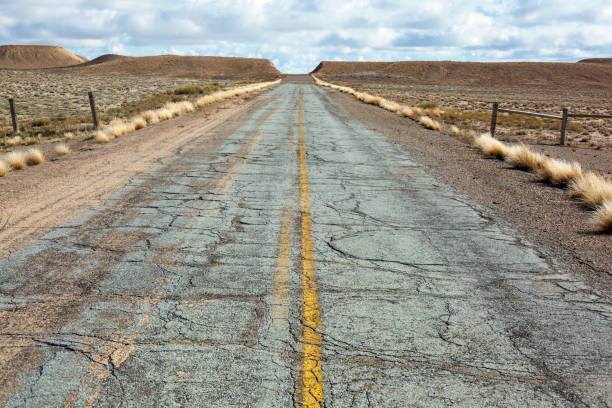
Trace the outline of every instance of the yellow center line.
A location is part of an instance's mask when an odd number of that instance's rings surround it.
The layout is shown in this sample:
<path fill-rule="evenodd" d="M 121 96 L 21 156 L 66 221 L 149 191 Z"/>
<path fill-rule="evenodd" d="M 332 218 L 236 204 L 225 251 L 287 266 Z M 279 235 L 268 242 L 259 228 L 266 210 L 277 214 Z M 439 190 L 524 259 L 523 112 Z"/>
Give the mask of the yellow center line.
<path fill-rule="evenodd" d="M 302 386 L 302 406 L 309 408 L 321 408 L 323 400 L 323 388 L 321 364 L 322 358 L 320 329 L 322 321 L 318 298 L 316 277 L 314 265 L 314 257 L 310 211 L 308 181 L 306 162 L 306 153 L 304 139 L 303 100 L 303 91 L 300 87 L 299 136 L 300 183 L 301 223 L 302 243 L 301 247 L 302 267 L 303 313 L 304 326 L 303 331 L 303 337 Z"/>

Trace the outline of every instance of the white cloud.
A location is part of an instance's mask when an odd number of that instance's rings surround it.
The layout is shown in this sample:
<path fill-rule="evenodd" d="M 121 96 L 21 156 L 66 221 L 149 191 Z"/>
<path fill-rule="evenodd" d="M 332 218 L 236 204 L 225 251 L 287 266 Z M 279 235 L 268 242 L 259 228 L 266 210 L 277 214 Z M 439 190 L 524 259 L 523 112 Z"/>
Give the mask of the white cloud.
<path fill-rule="evenodd" d="M 114 54 L 126 55 L 126 51 L 123 45 L 121 44 L 115 44 L 110 47 L 110 52 Z"/>
<path fill-rule="evenodd" d="M 207 0 L 187 0 L 174 2 L 150 0 L 144 8 L 142 2 L 133 0 L 67 0 L 57 3 L 40 0 L 23 0 L 2 5 L 0 12 L 0 42 L 5 43 L 48 43 L 68 46 L 72 51 L 91 58 L 106 52 L 126 53 L 126 49 L 135 56 L 165 53 L 196 55 L 260 56 L 274 60 L 278 67 L 285 72 L 309 72 L 320 60 L 343 59 L 383 60 L 422 59 L 493 60 L 569 60 L 593 56 L 612 56 L 612 10 L 608 0 L 591 0 L 587 2 L 564 0 L 535 1 L 519 0 L 399 0 L 332 0 L 321 2 L 310 0 L 238 0 L 232 3 Z"/>

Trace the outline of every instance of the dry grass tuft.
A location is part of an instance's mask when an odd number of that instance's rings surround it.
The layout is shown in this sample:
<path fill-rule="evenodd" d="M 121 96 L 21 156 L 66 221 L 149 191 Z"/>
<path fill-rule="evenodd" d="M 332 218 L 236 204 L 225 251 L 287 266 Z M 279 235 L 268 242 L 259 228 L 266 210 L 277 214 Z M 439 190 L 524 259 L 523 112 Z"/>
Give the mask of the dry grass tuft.
<path fill-rule="evenodd" d="M 5 143 L 8 146 L 15 146 L 20 145 L 24 143 L 24 140 L 19 136 L 14 136 L 16 137 L 8 138 Z"/>
<path fill-rule="evenodd" d="M 591 223 L 599 230 L 603 232 L 612 232 L 612 201 L 604 201 L 601 206 L 598 207 L 592 219 L 591 218 Z"/>
<path fill-rule="evenodd" d="M 538 174 L 542 180 L 551 184 L 561 186 L 566 185 L 573 180 L 577 180 L 582 178 L 582 172 L 580 164 L 576 162 L 569 162 L 562 160 L 552 159 L 548 158 L 543 161 L 542 165 L 538 172 Z"/>
<path fill-rule="evenodd" d="M 490 134 L 487 133 L 475 138 L 473 142 L 476 147 L 482 151 L 485 156 L 496 157 L 500 159 L 504 159 L 507 155 L 508 151 L 508 147 L 500 141 L 492 137 Z"/>
<path fill-rule="evenodd" d="M 460 129 L 456 126 L 452 125 L 454 126 L 451 126 L 451 131 L 453 135 L 458 136 L 462 133 L 461 132 Z"/>
<path fill-rule="evenodd" d="M 148 111 L 143 112 L 141 116 L 149 124 L 154 124 L 159 122 L 160 120 L 159 116 L 157 112 L 157 111 L 152 110 L 148 110 Z"/>
<path fill-rule="evenodd" d="M 414 113 L 415 116 L 418 117 L 425 116 L 425 114 L 424 110 L 419 107 L 412 107 L 412 109 Z"/>
<path fill-rule="evenodd" d="M 191 102 L 187 101 L 182 101 L 184 102 L 179 102 L 178 105 L 181 112 L 181 113 L 185 113 L 192 112 L 195 110 L 195 107 Z"/>
<path fill-rule="evenodd" d="M 60 154 L 61 155 L 66 155 L 70 153 L 70 148 L 64 143 L 59 143 L 61 144 L 57 144 L 54 149 L 56 153 Z"/>
<path fill-rule="evenodd" d="M 442 111 L 437 107 L 430 109 L 424 109 L 423 112 L 424 115 L 431 116 L 440 117 Z"/>
<path fill-rule="evenodd" d="M 71 140 L 74 139 L 75 136 L 74 133 L 70 132 L 66 132 L 65 134 L 64 132 L 64 136 L 67 140 Z"/>
<path fill-rule="evenodd" d="M 398 113 L 401 115 L 408 117 L 414 117 L 414 113 L 413 109 L 407 106 L 403 106 Z"/>
<path fill-rule="evenodd" d="M 164 109 L 168 111 L 170 113 L 170 117 L 173 118 L 179 116 L 181 112 L 179 107 L 177 103 L 176 103 L 169 102 L 164 105 Z"/>
<path fill-rule="evenodd" d="M 2 161 L 0 161 L 0 177 L 2 177 L 6 175 L 8 173 L 9 169 L 7 165 L 7 164 Z"/>
<path fill-rule="evenodd" d="M 467 130 L 460 131 L 459 135 L 471 144 L 475 144 L 475 139 L 476 141 L 477 136 L 476 132 L 470 129 L 465 129 Z"/>
<path fill-rule="evenodd" d="M 142 117 L 136 117 L 132 119 L 132 122 L 136 130 L 145 128 L 147 124 L 146 120 Z"/>
<path fill-rule="evenodd" d="M 105 130 L 109 138 L 113 139 L 134 131 L 136 129 L 135 124 L 131 122 L 127 122 L 120 119 L 115 119 L 110 122 L 109 126 Z"/>
<path fill-rule="evenodd" d="M 574 197 L 579 199 L 584 205 L 590 208 L 595 208 L 601 205 L 605 201 L 612 202 L 612 180 L 608 177 L 592 172 L 588 172 L 579 178 L 571 181 L 568 186 L 570 194 Z"/>
<path fill-rule="evenodd" d="M 381 102 L 379 106 L 387 110 L 392 112 L 397 113 L 401 110 L 401 105 L 395 102 L 385 99 L 381 98 Z"/>
<path fill-rule="evenodd" d="M 109 142 L 111 140 L 107 134 L 103 131 L 99 131 L 96 131 L 94 135 L 95 141 L 101 143 Z"/>
<path fill-rule="evenodd" d="M 542 168 L 543 164 L 547 159 L 544 155 L 533 151 L 523 144 L 508 146 L 506 157 L 505 155 L 505 161 L 515 168 L 535 172 Z"/>
<path fill-rule="evenodd" d="M 440 124 L 436 121 L 427 116 L 421 116 L 419 119 L 419 123 L 423 125 L 425 127 L 432 130 L 440 131 L 442 129 L 441 128 Z"/>
<path fill-rule="evenodd" d="M 19 170 L 24 169 L 28 166 L 27 165 L 24 152 L 10 152 L 5 158 L 6 163 L 14 170 Z"/>
<path fill-rule="evenodd" d="M 26 164 L 31 165 L 37 165 L 42 163 L 45 161 L 44 156 L 40 150 L 32 148 L 28 150 L 25 154 L 25 158 Z"/>
<path fill-rule="evenodd" d="M 156 111 L 157 112 L 157 116 L 160 121 L 168 120 L 172 118 L 173 116 L 172 112 L 169 110 L 165 108 L 161 108 Z"/>

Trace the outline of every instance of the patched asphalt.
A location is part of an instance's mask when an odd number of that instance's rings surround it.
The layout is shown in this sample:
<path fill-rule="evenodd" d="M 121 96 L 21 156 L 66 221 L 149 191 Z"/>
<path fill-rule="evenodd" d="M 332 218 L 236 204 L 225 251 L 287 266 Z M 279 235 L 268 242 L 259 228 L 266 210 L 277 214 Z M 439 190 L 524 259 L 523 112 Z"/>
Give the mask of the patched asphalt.
<path fill-rule="evenodd" d="M 270 91 L 260 109 L 229 135 L 219 152 L 203 152 L 197 142 L 181 150 L 173 163 L 158 172 L 133 181 L 103 206 L 69 221 L 0 266 L 0 365 L 5 370 L 1 406 L 154 406 L 283 407 L 304 406 L 304 330 L 315 330 L 320 340 L 320 355 L 312 357 L 322 378 L 320 407 L 488 407 L 492 406 L 579 407 L 612 405 L 611 303 L 494 217 L 432 176 L 407 153 L 359 123 L 329 98 L 329 90 L 289 81 Z M 304 303 L 304 236 L 312 237 L 315 281 L 308 283 L 315 292 L 320 324 L 312 328 Z M 305 162 L 300 157 L 300 101 L 302 96 Z M 308 189 L 309 213 L 304 212 L 304 184 Z M 300 178 L 300 166 L 307 168 L 307 178 Z M 312 230 L 304 224 L 305 215 L 311 220 Z"/>

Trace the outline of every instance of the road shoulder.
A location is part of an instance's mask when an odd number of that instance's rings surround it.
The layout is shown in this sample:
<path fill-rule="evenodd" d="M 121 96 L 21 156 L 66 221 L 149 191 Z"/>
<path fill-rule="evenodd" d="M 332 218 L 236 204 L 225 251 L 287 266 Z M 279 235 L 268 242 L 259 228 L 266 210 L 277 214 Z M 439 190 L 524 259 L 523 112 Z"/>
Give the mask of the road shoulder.
<path fill-rule="evenodd" d="M 0 189 L 3 193 L 0 197 L 0 257 L 12 256 L 33 243 L 50 230 L 80 215 L 91 208 L 99 207 L 116 192 L 140 175 L 152 173 L 166 164 L 180 159 L 181 152 L 189 146 L 189 142 L 205 134 L 212 153 L 231 131 L 239 127 L 268 97 L 263 95 L 254 99 L 250 96 L 234 98 L 207 106 L 193 113 L 143 129 L 106 144 L 98 144 L 91 140 L 78 143 L 73 149 L 74 153 L 60 159 L 53 157 L 51 152 L 45 152 L 51 159 L 42 164 L 0 179 Z"/>
<path fill-rule="evenodd" d="M 543 184 L 532 174 L 510 169 L 505 163 L 492 159 L 485 159 L 469 145 L 450 136 L 422 128 L 411 120 L 373 106 L 364 104 L 351 96 L 332 91 L 327 91 L 332 101 L 341 105 L 348 113 L 366 126 L 379 132 L 390 142 L 399 146 L 427 168 L 443 182 L 491 211 L 497 220 L 510 224 L 547 255 L 563 264 L 563 268 L 578 274 L 591 286 L 609 295 L 612 272 L 612 258 L 610 254 L 610 235 L 595 233 L 588 223 L 589 213 L 567 195 L 564 190 Z"/>

